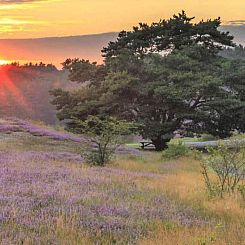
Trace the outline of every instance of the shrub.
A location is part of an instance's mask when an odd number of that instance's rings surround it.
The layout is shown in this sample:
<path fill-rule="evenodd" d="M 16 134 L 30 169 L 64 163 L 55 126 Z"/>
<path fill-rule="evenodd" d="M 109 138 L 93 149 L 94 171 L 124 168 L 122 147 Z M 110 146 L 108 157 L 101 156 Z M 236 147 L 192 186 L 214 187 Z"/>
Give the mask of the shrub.
<path fill-rule="evenodd" d="M 219 143 L 218 147 L 214 148 L 208 148 L 208 156 L 204 157 L 201 162 L 202 172 L 206 186 L 210 194 L 214 195 L 218 194 L 221 197 L 223 197 L 224 193 L 232 193 L 236 190 L 239 185 L 240 181 L 245 177 L 245 155 L 244 144 L 238 141 L 236 142 L 232 142 L 232 150 L 228 148 L 228 145 L 223 144 Z M 214 174 L 214 178 L 211 177 L 212 172 Z"/>
<path fill-rule="evenodd" d="M 189 151 L 187 147 L 181 142 L 179 140 L 178 144 L 169 144 L 167 149 L 163 151 L 162 156 L 165 159 L 176 159 L 182 156 L 183 156 L 187 155 L 188 151 Z"/>
<path fill-rule="evenodd" d="M 102 153 L 100 149 L 93 149 L 93 147 L 89 146 L 86 147 L 83 148 L 81 156 L 82 154 L 83 159 L 85 159 L 86 163 L 91 164 L 89 165 L 99 166 L 103 166 L 111 161 L 112 158 L 114 153 L 114 150 L 110 151 L 107 148 L 107 146 Z"/>
<path fill-rule="evenodd" d="M 83 134 L 86 138 L 86 142 L 82 143 L 84 144 L 82 153 L 82 157 L 90 164 L 99 166 L 103 166 L 108 163 L 109 163 L 115 153 L 117 148 L 121 145 L 122 141 L 122 135 L 126 135 L 132 130 L 136 127 L 131 123 L 124 121 L 120 121 L 110 117 L 104 118 L 102 119 L 96 116 L 90 116 L 85 120 L 73 119 L 72 124 L 73 131 L 77 133 Z"/>

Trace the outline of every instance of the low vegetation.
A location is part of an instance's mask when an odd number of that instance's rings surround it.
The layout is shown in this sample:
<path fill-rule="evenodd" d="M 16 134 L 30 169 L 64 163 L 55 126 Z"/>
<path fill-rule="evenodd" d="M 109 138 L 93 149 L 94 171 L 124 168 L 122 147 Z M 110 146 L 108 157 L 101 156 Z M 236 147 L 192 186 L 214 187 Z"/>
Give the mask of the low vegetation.
<path fill-rule="evenodd" d="M 81 141 L 75 141 L 71 138 L 53 138 L 55 130 L 39 125 L 35 126 L 45 134 L 33 134 L 26 130 L 1 131 L 0 154 L 0 222 L 1 226 L 0 237 L 1 243 L 7 244 L 128 244 L 242 244 L 245 238 L 244 222 L 245 218 L 243 192 L 239 191 L 226 195 L 221 199 L 217 196 L 210 197 L 202 177 L 200 161 L 193 158 L 190 154 L 176 158 L 163 159 L 160 152 L 140 152 L 133 149 L 116 155 L 111 164 L 103 168 L 88 166 L 80 154 Z M 10 120 L 1 120 L 2 126 L 11 124 Z M 63 131 L 56 134 L 68 134 Z M 245 184 L 242 178 L 240 186 Z M 51 130 L 52 136 L 46 135 Z"/>

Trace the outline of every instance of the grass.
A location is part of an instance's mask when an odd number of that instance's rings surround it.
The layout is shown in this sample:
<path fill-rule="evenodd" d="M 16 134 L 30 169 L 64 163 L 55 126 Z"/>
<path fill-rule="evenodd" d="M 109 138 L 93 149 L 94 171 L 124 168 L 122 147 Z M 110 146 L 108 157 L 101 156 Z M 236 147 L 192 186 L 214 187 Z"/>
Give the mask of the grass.
<path fill-rule="evenodd" d="M 162 176 L 158 179 L 142 179 L 137 182 L 137 186 L 141 187 L 143 186 L 149 188 L 153 192 L 163 193 L 173 201 L 185 206 L 190 207 L 198 212 L 201 216 L 213 221 L 217 225 L 202 227 L 203 228 L 195 227 L 189 228 L 176 226 L 174 225 L 167 228 L 162 224 L 155 224 L 152 234 L 149 238 L 143 239 L 139 244 L 245 244 L 245 215 L 244 202 L 238 193 L 232 196 L 227 196 L 223 199 L 214 198 L 210 198 L 206 190 L 202 177 L 199 162 L 190 157 L 183 157 L 176 160 L 166 161 L 161 160 L 159 153 L 147 152 L 143 156 L 136 158 L 131 157 L 118 159 L 114 164 L 115 167 L 126 170 L 133 171 L 147 171 L 160 174 Z"/>
<path fill-rule="evenodd" d="M 38 137 L 28 134 L 21 132 L 15 132 L 17 133 L 8 134 L 4 134 L 0 135 L 0 139 L 4 142 L 0 146 L 0 150 L 8 150 L 14 147 L 18 151 L 66 151 L 70 152 L 79 153 L 80 151 L 80 144 L 75 142 L 70 141 L 66 141 L 50 140 L 49 138 L 45 137 Z"/>
<path fill-rule="evenodd" d="M 125 145 L 132 148 L 139 149 L 140 148 L 140 144 L 138 143 L 128 143 Z"/>
<path fill-rule="evenodd" d="M 245 204 L 238 193 L 232 196 L 226 196 L 222 199 L 212 198 L 207 193 L 200 171 L 199 162 L 190 156 L 183 157 L 175 160 L 163 160 L 160 153 L 149 151 L 143 152 L 139 155 L 121 155 L 116 157 L 111 165 L 103 168 L 90 167 L 77 161 L 65 158 L 61 159 L 52 154 L 56 153 L 69 152 L 73 154 L 79 154 L 80 143 L 65 141 L 59 141 L 44 137 L 38 137 L 23 133 L 1 134 L 0 149 L 0 227 L 0 243 L 5 244 L 89 244 L 134 244 L 145 245 L 172 244 L 189 245 L 224 244 L 245 244 Z M 51 154 L 44 156 L 45 151 Z"/>

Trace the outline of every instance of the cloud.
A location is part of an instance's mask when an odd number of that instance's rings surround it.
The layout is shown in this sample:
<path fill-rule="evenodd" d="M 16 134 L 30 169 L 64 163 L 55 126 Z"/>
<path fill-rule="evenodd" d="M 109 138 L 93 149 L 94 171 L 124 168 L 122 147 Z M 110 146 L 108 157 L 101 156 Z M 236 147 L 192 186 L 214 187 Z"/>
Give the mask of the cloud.
<path fill-rule="evenodd" d="M 16 33 L 29 32 L 35 32 L 38 28 L 36 27 L 40 27 L 43 26 L 47 24 L 47 22 L 43 21 L 33 20 L 29 20 L 21 18 L 8 18 L 4 17 L 6 18 L 0 18 L 0 34 L 12 35 L 12 34 Z"/>
<path fill-rule="evenodd" d="M 236 25 L 234 26 L 239 25 L 244 25 L 245 24 L 245 20 L 234 20 L 224 23 L 227 25 Z"/>
<path fill-rule="evenodd" d="M 0 18 L 0 26 L 5 25 L 18 25 L 33 24 L 42 24 L 47 22 L 42 21 L 28 20 L 9 18 Z"/>
<path fill-rule="evenodd" d="M 20 4 L 29 3 L 36 2 L 45 1 L 43 0 L 0 0 L 0 4 L 7 4 L 5 5 L 12 4 Z"/>

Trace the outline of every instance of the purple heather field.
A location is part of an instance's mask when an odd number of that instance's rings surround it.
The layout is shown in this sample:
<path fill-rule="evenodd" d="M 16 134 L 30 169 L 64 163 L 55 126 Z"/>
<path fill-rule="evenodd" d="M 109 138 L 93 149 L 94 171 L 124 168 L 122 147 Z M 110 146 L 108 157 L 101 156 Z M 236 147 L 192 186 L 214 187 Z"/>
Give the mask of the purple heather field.
<path fill-rule="evenodd" d="M 124 170 L 109 166 L 101 168 L 97 167 L 88 167 L 78 153 L 68 150 L 74 148 L 74 144 L 82 144 L 83 139 L 68 133 L 60 132 L 19 120 L 8 119 L 0 122 L 1 139 L 0 148 L 0 244 L 70 244 L 68 243 L 59 243 L 57 239 L 57 230 L 60 226 L 60 219 L 66 225 L 77 231 L 86 233 L 93 237 L 107 237 L 108 241 L 116 240 L 119 244 L 132 244 L 148 234 L 148 228 L 151 223 L 159 221 L 173 222 L 186 227 L 201 226 L 210 222 L 199 216 L 192 209 L 174 202 L 159 192 L 150 190 L 137 185 L 138 181 L 156 180 L 162 176 L 156 173 Z M 43 138 L 46 142 L 56 142 L 55 149 L 45 145 L 39 149 L 30 141 Z M 123 147 L 120 153 L 139 155 L 139 150 Z M 68 143 L 65 149 L 60 146 L 64 142 Z M 22 145 L 19 143 L 22 138 Z"/>

